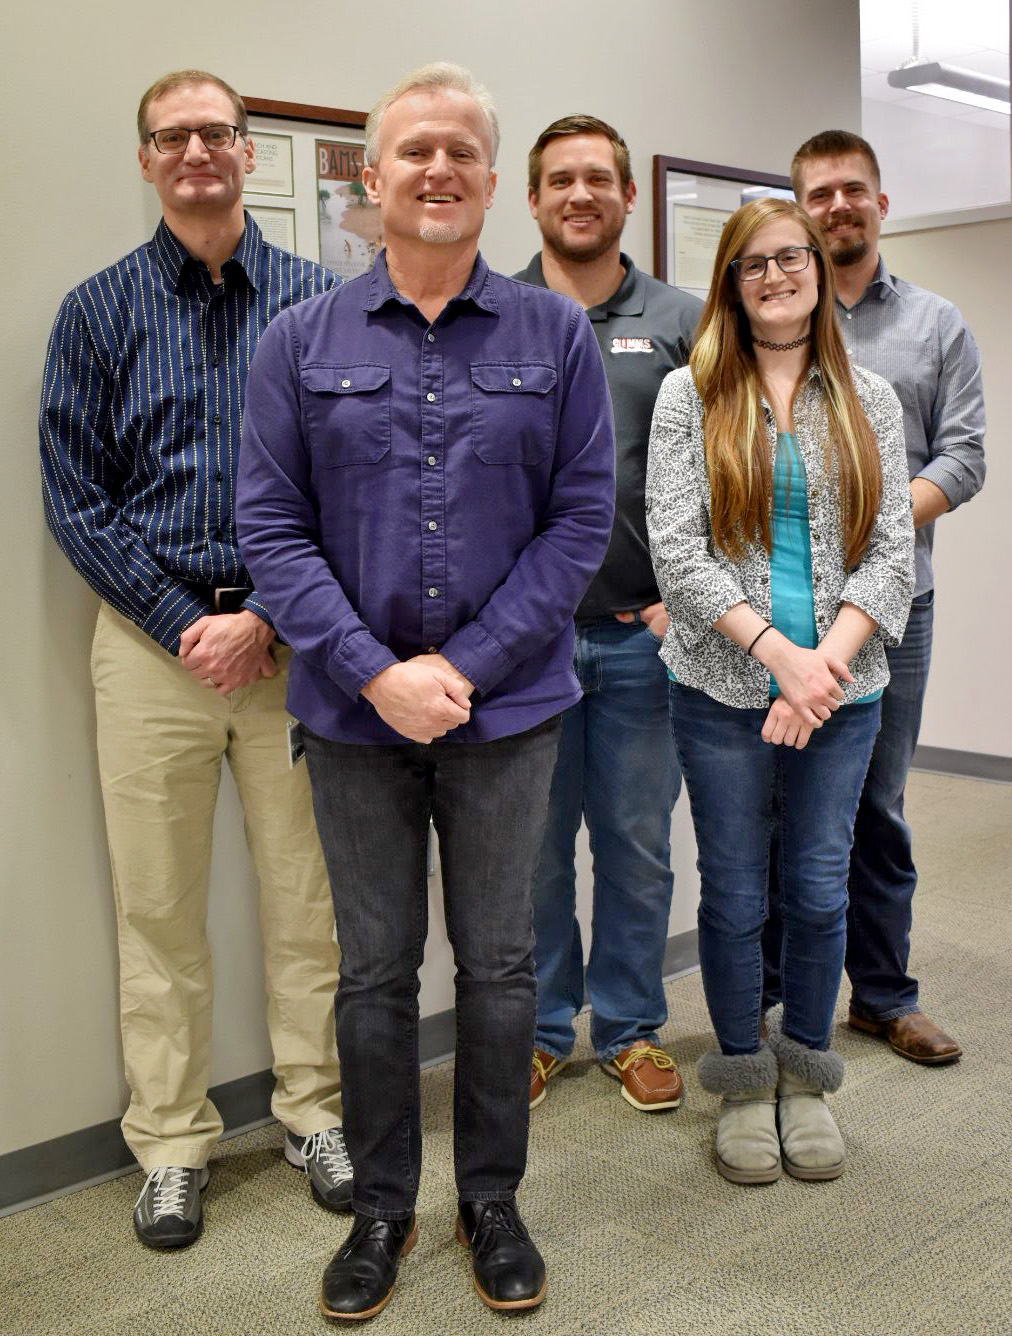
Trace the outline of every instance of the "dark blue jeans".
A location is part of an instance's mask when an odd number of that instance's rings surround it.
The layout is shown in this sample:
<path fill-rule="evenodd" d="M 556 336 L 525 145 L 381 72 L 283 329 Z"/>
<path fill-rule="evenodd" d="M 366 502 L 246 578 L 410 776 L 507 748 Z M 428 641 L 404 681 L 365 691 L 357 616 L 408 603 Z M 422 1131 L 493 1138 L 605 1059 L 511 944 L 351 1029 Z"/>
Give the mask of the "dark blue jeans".
<path fill-rule="evenodd" d="M 593 859 L 593 936 L 586 971 L 586 988 L 592 1008 L 591 1039 L 598 1057 L 606 1062 L 637 1039 L 654 1041 L 667 1016 L 662 978 L 673 878 L 670 866 L 670 817 L 681 783 L 668 718 L 667 673 L 658 655 L 659 640 L 641 623 L 624 624 L 611 617 L 577 627 L 576 671 L 585 696 L 565 713 L 543 848 L 534 890 L 535 955 L 538 985 L 537 1046 L 557 1057 L 567 1057 L 575 1043 L 573 1020 L 584 1001 L 584 953 L 575 907 L 575 843 L 582 819 L 587 822 Z"/>
<path fill-rule="evenodd" d="M 513 1195 L 526 1169 L 528 1097 L 536 1002 L 530 891 L 543 832 L 560 728 L 558 716 L 524 733 L 480 745 L 451 742 L 373 746 L 335 743 L 307 732 L 306 747 L 316 818 L 331 881 L 341 961 L 335 1008 L 346 1139 L 354 1171 L 354 1209 L 375 1218 L 405 1218 L 414 1210 L 421 1164 L 418 1028 L 418 978 L 427 930 L 426 844 L 430 814 L 439 836 L 445 920 L 456 966 L 456 1059 L 454 1095 L 454 1153 L 458 1197 L 474 1202 Z"/>
<path fill-rule="evenodd" d="M 848 866 L 856 811 L 880 719 L 880 702 L 843 708 L 800 750 L 763 743 L 760 733 L 767 709 L 732 709 L 695 690 L 672 683 L 670 694 L 671 721 L 695 827 L 701 885 L 699 944 L 704 991 L 721 1050 L 727 1054 L 754 1053 L 759 1047 L 763 989 L 762 933 L 766 915 L 771 839 L 776 824 L 783 927 L 781 963 L 785 1034 L 812 1049 L 827 1049 L 844 958 Z"/>
<path fill-rule="evenodd" d="M 851 1007 L 862 1015 L 875 1019 L 889 1019 L 918 1010 L 918 983 L 908 972 L 913 897 L 917 882 L 910 828 L 904 818 L 904 791 L 919 732 L 931 658 L 933 622 L 933 590 L 915 598 L 901 644 L 886 650 L 891 678 L 881 700 L 882 721 L 858 809 L 850 868 L 845 967 L 851 983 Z M 766 936 L 767 957 L 766 1006 L 780 1000 L 778 968 L 780 933 L 775 887 L 771 886 L 771 913 Z"/>

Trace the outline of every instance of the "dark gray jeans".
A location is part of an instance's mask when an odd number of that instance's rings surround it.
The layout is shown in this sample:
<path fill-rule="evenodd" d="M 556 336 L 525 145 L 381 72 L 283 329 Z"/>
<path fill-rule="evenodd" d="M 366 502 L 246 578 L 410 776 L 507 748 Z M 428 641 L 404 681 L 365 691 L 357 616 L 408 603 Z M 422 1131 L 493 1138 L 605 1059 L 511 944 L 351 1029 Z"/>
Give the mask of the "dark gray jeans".
<path fill-rule="evenodd" d="M 336 1001 L 337 1044 L 341 1068 L 345 1136 L 354 1171 L 353 1209 L 376 1218 L 403 1219 L 414 1209 L 421 1166 L 418 1031 L 418 978 L 427 930 L 426 842 L 430 814 L 439 836 L 446 926 L 456 965 L 456 1057 L 454 1103 L 455 1170 L 459 1198 L 470 1201 L 507 1198 L 515 1192 L 526 1166 L 529 1080 L 536 1012 L 531 890 L 542 840 L 559 736 L 558 716 L 521 734 L 478 745 L 440 739 L 430 744 L 366 745 L 335 743 L 306 731 L 306 749 L 317 823 L 331 881 L 341 961 Z"/>

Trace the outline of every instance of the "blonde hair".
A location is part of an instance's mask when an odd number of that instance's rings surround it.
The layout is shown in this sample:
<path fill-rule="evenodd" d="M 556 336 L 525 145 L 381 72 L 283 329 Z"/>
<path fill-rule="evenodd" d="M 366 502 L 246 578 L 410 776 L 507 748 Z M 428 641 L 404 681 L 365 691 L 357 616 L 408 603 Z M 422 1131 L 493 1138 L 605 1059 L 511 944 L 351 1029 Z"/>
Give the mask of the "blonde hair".
<path fill-rule="evenodd" d="M 408 74 L 379 99 L 368 115 L 365 130 L 365 160 L 372 168 L 377 165 L 379 157 L 379 137 L 383 119 L 390 106 L 400 97 L 416 89 L 429 90 L 448 89 L 468 95 L 483 113 L 489 132 L 491 147 L 489 166 L 494 166 L 499 148 L 500 134 L 496 110 L 491 93 L 462 66 L 449 62 L 436 62 L 422 66 Z"/>
<path fill-rule="evenodd" d="M 846 567 L 855 567 L 864 555 L 880 505 L 882 486 L 881 462 L 877 442 L 858 398 L 846 352 L 835 321 L 835 293 L 832 264 L 820 230 L 796 203 L 777 199 L 759 199 L 742 206 L 725 223 L 718 247 L 713 277 L 689 364 L 704 407 L 704 451 L 711 492 L 711 523 L 714 543 L 733 560 L 740 560 L 749 544 L 760 541 L 768 554 L 772 552 L 772 459 L 761 411 L 762 385 L 752 345 L 751 328 L 740 301 L 732 261 L 740 256 L 753 236 L 769 223 L 785 218 L 799 223 L 806 233 L 820 277 L 818 300 L 812 315 L 811 359 L 821 374 L 826 421 L 825 444 L 827 473 L 836 475 L 842 514 Z"/>
<path fill-rule="evenodd" d="M 246 110 L 241 96 L 223 79 L 206 71 L 195 69 L 186 69 L 165 74 L 143 93 L 138 109 L 137 124 L 140 142 L 143 146 L 150 137 L 146 114 L 152 102 L 179 88 L 208 84 L 216 87 L 228 97 L 232 104 L 238 132 L 244 139 L 248 138 L 248 122 Z"/>

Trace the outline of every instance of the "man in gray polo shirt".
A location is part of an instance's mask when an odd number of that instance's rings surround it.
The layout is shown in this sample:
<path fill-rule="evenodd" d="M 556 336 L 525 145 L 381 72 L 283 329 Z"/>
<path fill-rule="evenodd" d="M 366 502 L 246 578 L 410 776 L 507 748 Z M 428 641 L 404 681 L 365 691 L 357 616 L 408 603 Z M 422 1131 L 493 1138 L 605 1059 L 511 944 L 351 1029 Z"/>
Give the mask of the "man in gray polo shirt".
<path fill-rule="evenodd" d="M 666 673 L 657 652 L 667 626 L 650 559 L 645 525 L 644 494 L 647 446 L 654 401 L 665 374 L 685 363 L 702 305 L 695 299 L 640 272 L 620 249 L 621 232 L 637 198 L 627 147 L 614 128 L 591 116 L 574 115 L 555 122 L 540 135 L 529 156 L 529 205 L 543 236 L 542 250 L 517 278 L 567 294 L 586 308 L 603 354 L 615 414 L 617 495 L 613 533 L 603 565 L 577 611 L 576 668 L 585 698 L 566 712 L 534 902 L 538 1011 L 531 1079 L 531 1106 L 544 1099 L 547 1084 L 574 1046 L 573 1018 L 584 1001 L 584 952 L 575 912 L 575 839 L 585 817 L 595 855 L 594 935 L 586 971 L 586 988 L 592 1008 L 591 1037 L 599 1060 L 633 1106 L 644 1111 L 675 1107 L 683 1085 L 672 1058 L 657 1045 L 657 1031 L 668 1015 L 661 980 L 671 896 L 670 822 L 681 781 L 668 722 Z"/>
<path fill-rule="evenodd" d="M 954 1062 L 962 1054 L 959 1045 L 919 1010 L 917 980 L 907 972 L 913 899 L 917 876 L 912 856 L 910 829 L 903 817 L 904 785 L 917 740 L 931 654 L 933 606 L 932 544 L 934 520 L 974 496 L 984 482 L 983 441 L 985 422 L 979 355 L 973 337 L 957 309 L 945 299 L 890 274 L 878 252 L 881 223 L 889 210 L 875 154 L 868 142 L 846 131 L 820 132 L 800 147 L 792 162 L 792 181 L 798 201 L 825 231 L 834 263 L 840 327 L 853 362 L 879 373 L 891 383 L 902 403 L 916 538 L 916 591 L 903 642 L 888 652 L 891 680 L 882 699 L 882 723 L 859 808 L 851 861 L 846 966 L 852 987 L 849 1022 L 854 1028 L 887 1041 L 898 1054 L 922 1064 Z"/>

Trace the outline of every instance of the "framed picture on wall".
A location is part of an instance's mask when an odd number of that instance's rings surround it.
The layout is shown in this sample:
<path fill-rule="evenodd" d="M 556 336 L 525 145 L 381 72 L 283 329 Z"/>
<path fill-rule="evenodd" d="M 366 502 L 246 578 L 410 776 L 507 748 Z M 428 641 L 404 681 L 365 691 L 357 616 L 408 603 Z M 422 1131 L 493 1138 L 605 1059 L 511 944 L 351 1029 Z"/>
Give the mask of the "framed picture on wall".
<path fill-rule="evenodd" d="M 244 96 L 252 137 L 257 149 L 257 169 L 248 177 L 243 200 L 268 240 L 335 271 L 344 279 L 355 277 L 369 269 L 383 241 L 378 208 L 369 202 L 361 183 L 366 113 L 342 109 Z"/>
<path fill-rule="evenodd" d="M 759 197 L 794 198 L 789 177 L 656 154 L 654 160 L 654 272 L 656 277 L 705 300 L 709 288 L 719 239 L 725 220 L 742 204 Z"/>

